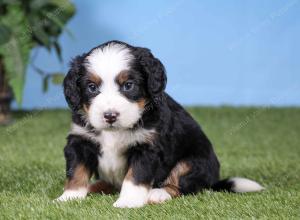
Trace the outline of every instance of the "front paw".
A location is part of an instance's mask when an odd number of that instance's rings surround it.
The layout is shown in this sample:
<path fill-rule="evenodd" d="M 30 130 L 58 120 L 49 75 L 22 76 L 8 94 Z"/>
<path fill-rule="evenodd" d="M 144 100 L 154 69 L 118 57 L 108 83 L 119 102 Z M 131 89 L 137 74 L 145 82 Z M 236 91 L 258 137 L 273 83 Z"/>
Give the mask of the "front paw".
<path fill-rule="evenodd" d="M 127 198 L 121 197 L 117 199 L 117 200 L 113 205 L 114 207 L 119 208 L 136 208 L 143 207 L 146 203 L 146 199 L 139 199 Z"/>
<path fill-rule="evenodd" d="M 171 196 L 165 189 L 161 188 L 153 188 L 155 189 L 151 189 L 148 196 L 148 203 L 153 204 L 163 203 L 164 202 L 173 198 Z"/>
<path fill-rule="evenodd" d="M 142 185 L 137 185 L 130 181 L 125 180 L 122 185 L 122 187 L 119 198 L 118 199 L 113 205 L 114 207 L 121 208 L 136 208 L 144 206 L 146 204 L 149 190 L 148 188 Z"/>
<path fill-rule="evenodd" d="M 63 194 L 61 196 L 54 200 L 54 201 L 61 202 L 73 200 L 84 199 L 87 195 L 87 189 L 83 188 L 82 189 L 70 190 L 65 190 Z"/>

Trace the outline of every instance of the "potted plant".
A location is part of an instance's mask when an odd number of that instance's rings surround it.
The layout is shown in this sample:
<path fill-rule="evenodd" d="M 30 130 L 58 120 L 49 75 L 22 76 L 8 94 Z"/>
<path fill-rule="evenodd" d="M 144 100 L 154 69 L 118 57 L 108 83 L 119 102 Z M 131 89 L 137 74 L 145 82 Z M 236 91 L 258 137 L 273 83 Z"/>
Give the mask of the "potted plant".
<path fill-rule="evenodd" d="M 58 39 L 63 30 L 66 30 L 65 25 L 74 14 L 75 10 L 74 5 L 68 0 L 0 0 L 0 124 L 7 124 L 10 120 L 10 105 L 13 98 L 21 106 L 25 80 L 26 68 L 28 64 L 32 62 L 30 59 L 30 53 L 33 48 L 40 47 L 45 47 L 48 51 L 55 50 L 60 61 L 62 61 L 61 54 L 61 48 L 59 44 Z M 47 91 L 49 81 L 56 83 L 62 82 L 63 74 L 59 73 L 51 73 L 44 71 L 34 65 L 34 69 L 41 75 L 43 84 L 44 91 Z"/>

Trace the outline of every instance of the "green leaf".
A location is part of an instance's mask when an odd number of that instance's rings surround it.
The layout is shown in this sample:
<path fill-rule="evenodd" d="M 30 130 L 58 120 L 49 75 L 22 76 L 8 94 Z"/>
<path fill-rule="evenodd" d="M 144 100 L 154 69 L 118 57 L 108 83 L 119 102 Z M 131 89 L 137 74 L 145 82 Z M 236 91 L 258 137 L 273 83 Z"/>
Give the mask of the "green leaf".
<path fill-rule="evenodd" d="M 65 15 L 70 18 L 71 17 L 75 14 L 75 8 L 71 1 L 69 0 L 49 0 L 51 3 L 52 4 L 58 8 L 60 8 L 60 9 L 63 13 Z"/>
<path fill-rule="evenodd" d="M 43 80 L 43 91 L 44 93 L 48 91 L 49 83 L 49 76 L 48 75 L 44 77 Z"/>
<path fill-rule="evenodd" d="M 9 28 L 5 25 L 0 25 L 0 45 L 7 43 L 10 39 L 11 35 L 11 32 Z"/>
<path fill-rule="evenodd" d="M 11 31 L 11 35 L 10 39 L 7 43 L 0 45 L 0 54 L 3 58 L 5 74 L 12 89 L 16 100 L 19 106 L 21 105 L 23 92 L 25 81 L 25 73 L 29 58 L 30 52 L 33 46 L 33 45 L 29 38 L 22 38 L 23 34 L 27 34 L 27 29 L 28 25 L 25 14 L 20 10 L 18 5 L 10 5 L 7 9 L 8 13 L 1 17 L 1 23 L 9 27 Z"/>
<path fill-rule="evenodd" d="M 59 16 L 57 17 L 52 15 L 48 16 L 46 13 L 45 16 L 46 17 L 59 27 L 60 30 L 65 30 L 68 35 L 72 38 L 74 38 L 74 37 L 71 31 L 65 26 L 63 21 L 61 21 Z"/>
<path fill-rule="evenodd" d="M 36 26 L 33 31 L 33 35 L 38 39 L 39 43 L 46 47 L 48 50 L 50 47 L 50 38 L 48 34 L 44 31 L 42 27 Z"/>
<path fill-rule="evenodd" d="M 62 84 L 63 81 L 65 76 L 63 73 L 54 73 L 52 74 L 51 75 L 52 79 L 52 83 L 58 85 Z"/>
<path fill-rule="evenodd" d="M 19 4 L 21 3 L 17 0 L 0 0 L 0 5 L 3 4 L 7 5 L 10 4 Z"/>
<path fill-rule="evenodd" d="M 38 10 L 36 11 L 40 10 L 40 9 L 48 4 L 49 4 L 49 0 L 30 0 L 29 2 L 29 6 L 31 10 Z"/>
<path fill-rule="evenodd" d="M 7 4 L 5 9 L 6 13 L 1 16 L 0 37 L 0 56 L 2 57 L 4 66 L 5 74 L 13 91 L 16 101 L 20 105 L 22 100 L 23 90 L 25 82 L 25 75 L 30 55 L 31 49 L 36 46 L 43 46 L 49 50 L 53 47 L 56 51 L 58 57 L 61 61 L 61 49 L 56 39 L 65 28 L 66 24 L 75 12 L 75 8 L 71 1 L 67 0 L 0 0 L 1 5 L 3 3 Z M 43 91 L 47 91 L 50 76 L 43 78 Z M 62 76 L 59 73 L 50 79 L 55 83 L 61 82 Z"/>
<path fill-rule="evenodd" d="M 63 60 L 61 52 L 61 48 L 58 42 L 56 41 L 53 42 L 54 48 L 55 50 L 57 55 L 60 62 L 63 62 Z"/>
<path fill-rule="evenodd" d="M 8 78 L 9 83 L 12 88 L 15 98 L 18 104 L 20 105 L 22 101 L 22 97 L 25 80 L 25 76 L 26 64 L 24 58 L 23 60 L 20 44 L 16 37 L 12 36 L 11 40 L 3 47 L 6 52 L 4 57 L 3 60 L 4 60 L 5 72 Z M 29 52 L 28 55 L 29 57 Z"/>

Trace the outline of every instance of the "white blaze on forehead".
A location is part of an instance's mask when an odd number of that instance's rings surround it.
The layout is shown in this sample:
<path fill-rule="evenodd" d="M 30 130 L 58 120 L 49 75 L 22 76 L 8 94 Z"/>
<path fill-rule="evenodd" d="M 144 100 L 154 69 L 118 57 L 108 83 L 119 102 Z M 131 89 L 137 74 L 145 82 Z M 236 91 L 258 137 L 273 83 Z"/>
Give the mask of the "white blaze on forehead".
<path fill-rule="evenodd" d="M 102 48 L 97 48 L 93 50 L 87 58 L 86 67 L 88 71 L 98 75 L 101 79 L 100 93 L 91 100 L 88 117 L 90 122 L 95 129 L 100 129 L 104 128 L 108 125 L 103 116 L 106 111 L 115 111 L 119 113 L 117 120 L 114 124 L 115 127 L 128 128 L 132 128 L 139 119 L 141 115 L 142 111 L 136 102 L 133 102 L 120 93 L 120 86 L 117 84 L 116 79 L 118 75 L 122 71 L 130 69 L 130 64 L 134 57 L 131 53 L 130 49 L 124 45 L 116 43 L 111 43 Z"/>
<path fill-rule="evenodd" d="M 129 49 L 124 45 L 116 43 L 111 43 L 109 44 L 103 48 L 97 48 L 93 50 L 91 54 L 87 57 L 88 63 L 87 69 L 92 69 L 92 70 L 101 77 L 103 81 L 107 81 L 114 80 L 115 77 L 123 70 L 127 70 L 131 67 L 129 67 L 130 61 L 134 58 Z"/>

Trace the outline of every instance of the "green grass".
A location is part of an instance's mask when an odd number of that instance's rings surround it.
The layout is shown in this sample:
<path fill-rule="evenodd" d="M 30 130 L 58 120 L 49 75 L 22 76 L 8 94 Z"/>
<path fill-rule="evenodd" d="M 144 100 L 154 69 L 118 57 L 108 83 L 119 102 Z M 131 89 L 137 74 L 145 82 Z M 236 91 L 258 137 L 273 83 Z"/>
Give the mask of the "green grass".
<path fill-rule="evenodd" d="M 53 203 L 52 200 L 61 194 L 64 182 L 64 165 L 63 150 L 70 123 L 70 114 L 65 110 L 26 112 L 15 112 L 16 123 L 8 127 L 0 127 L 0 219 L 127 219 L 221 219 L 243 219 L 247 218 L 284 219 L 300 219 L 300 109 L 294 108 L 234 108 L 224 107 L 222 108 L 190 108 L 189 110 L 196 119 L 201 123 L 202 127 L 213 143 L 217 154 L 222 165 L 221 173 L 222 177 L 235 176 L 242 176 L 256 180 L 265 186 L 266 190 L 260 193 L 237 194 L 221 193 L 206 191 L 193 196 L 187 196 L 175 199 L 162 205 L 153 205 L 138 209 L 118 209 L 111 207 L 118 195 L 108 196 L 91 196 L 82 202 L 77 201 L 65 203 Z"/>

